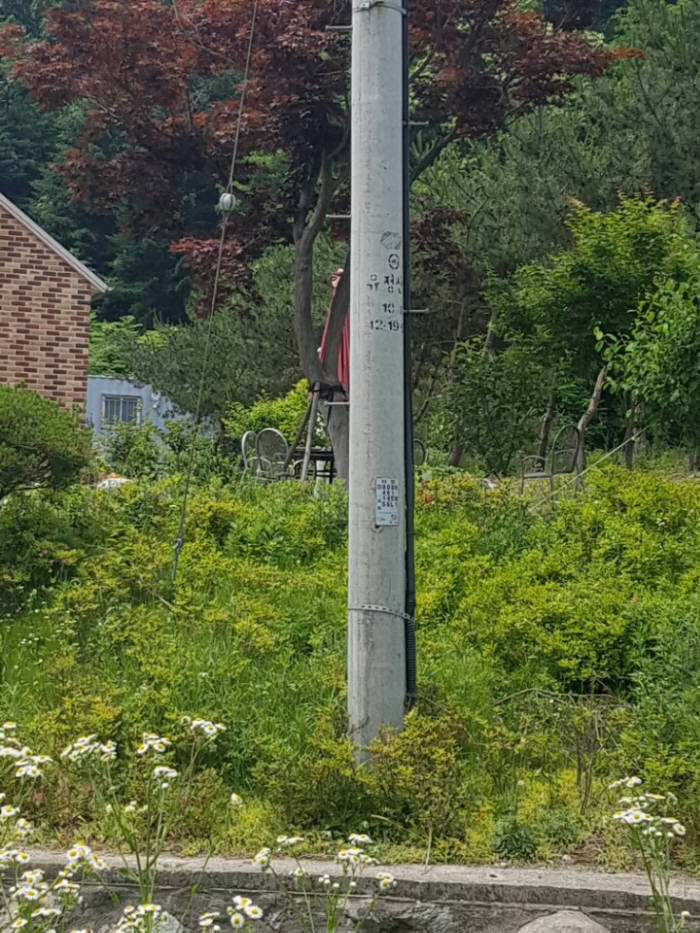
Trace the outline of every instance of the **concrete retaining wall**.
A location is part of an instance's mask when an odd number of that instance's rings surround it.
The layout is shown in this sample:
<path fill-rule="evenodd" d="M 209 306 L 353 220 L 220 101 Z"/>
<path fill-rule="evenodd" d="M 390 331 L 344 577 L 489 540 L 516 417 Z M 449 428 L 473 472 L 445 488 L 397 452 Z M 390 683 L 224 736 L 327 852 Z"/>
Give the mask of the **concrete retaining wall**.
<path fill-rule="evenodd" d="M 398 882 L 390 895 L 382 895 L 363 929 L 376 933 L 516 933 L 533 920 L 550 916 L 549 925 L 538 925 L 538 929 L 558 931 L 597 929 L 593 921 L 612 933 L 655 933 L 656 928 L 645 877 L 634 874 L 610 874 L 585 871 L 478 867 L 401 865 L 372 867 L 359 882 L 356 896 L 352 898 L 350 914 L 358 915 L 376 887 L 374 876 L 378 870 L 390 870 Z M 263 907 L 267 924 L 285 933 L 300 929 L 274 878 L 243 859 L 211 859 L 203 876 L 201 859 L 162 858 L 157 900 L 173 917 L 184 918 L 186 930 L 196 930 L 198 914 L 214 908 L 224 912 L 235 894 L 247 894 Z M 138 903 L 138 892 L 117 873 L 118 859 L 111 858 L 106 876 L 110 890 L 117 894 L 121 904 L 114 904 L 106 892 L 96 886 L 85 886 L 85 903 L 73 926 L 90 926 L 96 931 L 115 921 L 125 903 Z M 687 925 L 688 933 L 700 933 L 700 883 L 679 878 L 671 885 L 677 911 L 686 910 L 692 915 Z M 61 857 L 44 852 L 33 854 L 31 865 L 52 873 L 63 866 Z M 341 874 L 333 862 L 305 860 L 301 864 L 314 879 L 327 872 L 333 877 Z M 277 876 L 291 887 L 290 872 L 297 863 L 281 859 L 273 861 Z M 571 921 L 571 910 L 581 923 Z"/>

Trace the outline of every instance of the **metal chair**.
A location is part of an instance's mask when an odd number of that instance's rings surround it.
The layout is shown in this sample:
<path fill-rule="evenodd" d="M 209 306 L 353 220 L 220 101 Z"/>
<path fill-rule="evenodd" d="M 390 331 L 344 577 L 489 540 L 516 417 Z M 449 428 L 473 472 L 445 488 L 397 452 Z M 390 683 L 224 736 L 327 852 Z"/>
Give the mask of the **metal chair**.
<path fill-rule="evenodd" d="M 290 475 L 285 467 L 289 451 L 289 447 L 285 437 L 275 428 L 266 428 L 259 432 L 256 439 L 255 446 L 260 472 L 268 479 L 280 479 Z"/>
<path fill-rule="evenodd" d="M 580 473 L 579 458 L 581 443 L 581 433 L 576 425 L 564 425 L 555 436 L 549 453 L 545 458 L 538 455 L 529 455 L 521 460 L 521 494 L 524 490 L 525 480 L 548 479 L 551 491 L 555 489 L 555 476 L 565 474 Z"/>
<path fill-rule="evenodd" d="M 292 462 L 290 466 L 292 476 L 296 479 L 300 479 L 301 477 L 303 465 L 303 458 L 301 459 L 297 459 Z M 306 476 L 306 480 L 316 480 L 316 464 L 314 460 L 310 459 L 307 465 Z"/>
<path fill-rule="evenodd" d="M 247 430 L 241 438 L 241 452 L 244 470 L 248 472 L 254 471 L 256 454 L 256 435 L 254 431 Z"/>

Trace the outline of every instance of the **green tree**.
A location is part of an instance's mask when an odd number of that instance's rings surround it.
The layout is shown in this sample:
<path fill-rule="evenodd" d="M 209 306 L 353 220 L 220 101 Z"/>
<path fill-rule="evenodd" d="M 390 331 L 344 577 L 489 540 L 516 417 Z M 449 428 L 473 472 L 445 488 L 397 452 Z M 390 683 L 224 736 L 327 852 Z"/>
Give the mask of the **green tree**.
<path fill-rule="evenodd" d="M 51 7 L 67 7 L 69 3 L 52 0 L 0 0 L 0 22 L 6 20 L 20 24 L 33 36 L 39 36 L 41 32 L 42 18 L 45 11 Z"/>
<path fill-rule="evenodd" d="M 495 328 L 505 340 L 530 342 L 554 382 L 573 377 L 594 387 L 588 407 L 578 421 L 583 432 L 594 414 L 600 399 L 606 372 L 596 331 L 612 334 L 624 341 L 634 327 L 636 307 L 655 287 L 661 277 L 684 280 L 689 245 L 687 219 L 677 203 L 668 205 L 648 199 L 622 199 L 617 210 L 606 213 L 595 212 L 579 203 L 574 205 L 568 222 L 573 245 L 549 257 L 547 261 L 523 266 L 509 280 L 492 285 L 490 299 L 496 319 Z M 624 409 L 630 410 L 630 399 L 624 399 Z M 633 422 L 628 419 L 628 432 Z"/>
<path fill-rule="evenodd" d="M 188 324 L 176 327 L 161 324 L 138 341 L 121 342 L 124 362 L 137 378 L 152 385 L 183 411 L 195 412 L 203 371 L 206 375 L 200 407 L 201 415 L 220 421 L 233 403 L 248 407 L 261 397 L 273 398 L 284 394 L 302 375 L 294 336 L 292 320 L 294 271 L 294 247 L 279 244 L 269 247 L 251 266 L 251 287 L 229 297 L 211 320 L 192 315 Z M 320 234 L 316 246 L 318 260 L 312 279 L 312 316 L 317 329 L 322 325 L 332 295 L 330 278 L 341 260 L 343 248 L 326 236 Z"/>
<path fill-rule="evenodd" d="M 447 393 L 446 404 L 453 439 L 462 449 L 480 459 L 488 473 L 501 474 L 506 473 L 516 453 L 523 450 L 532 436 L 534 418 L 542 409 L 547 394 L 541 368 L 527 346 L 514 344 L 499 353 L 485 347 L 482 339 L 477 338 L 461 345 L 456 354 L 454 379 Z"/>
<path fill-rule="evenodd" d="M 15 77 L 23 81 L 49 111 L 71 102 L 89 100 L 82 129 L 61 165 L 73 195 L 89 203 L 92 210 L 118 215 L 121 232 L 175 239 L 173 249 L 185 255 L 199 286 L 206 292 L 216 266 L 230 288 L 247 282 L 251 263 L 274 241 L 293 245 L 295 258 L 293 324 L 300 364 L 308 380 L 335 383 L 333 368 L 347 310 L 348 283 L 339 286 L 328 331 L 328 353 L 321 364 L 312 312 L 314 249 L 330 213 L 346 206 L 349 180 L 349 88 L 348 47 L 344 35 L 326 27 L 348 23 L 352 4 L 299 0 L 293 4 L 262 0 L 251 56 L 245 39 L 252 25 L 248 0 L 164 4 L 148 0 L 119 4 L 109 0 L 92 0 L 89 13 L 54 10 L 45 22 L 46 41 L 23 48 L 21 38 L 6 31 L 6 42 L 15 42 Z M 511 118 L 568 93 L 577 74 L 601 75 L 612 55 L 583 34 L 559 29 L 535 12 L 523 12 L 516 0 L 500 0 L 486 4 L 472 0 L 420 0 L 411 6 L 411 116 L 430 127 L 419 142 L 412 170 L 417 177 L 454 138 L 492 135 Z M 228 166 L 236 132 L 240 78 L 249 61 L 252 80 L 247 87 L 244 134 L 236 138 L 236 184 L 240 206 L 224 227 L 225 241 L 221 256 L 214 209 L 217 187 L 228 182 Z M 347 412 L 340 407 L 331 421 L 340 473 L 345 474 L 347 455 Z"/>
<path fill-rule="evenodd" d="M 309 389 L 307 380 L 302 379 L 290 391 L 280 398 L 264 398 L 257 401 L 248 409 L 236 402 L 231 406 L 224 421 L 225 428 L 228 436 L 237 441 L 248 431 L 258 432 L 266 428 L 276 428 L 285 438 L 291 444 L 307 410 L 309 399 Z M 323 435 L 317 420 L 314 441 L 318 444 L 322 443 Z"/>
<path fill-rule="evenodd" d="M 18 489 L 29 489 L 43 486 L 55 489 L 63 488 L 77 482 L 82 472 L 93 464 L 92 436 L 90 432 L 81 426 L 79 411 L 62 409 L 57 404 L 23 388 L 0 385 L 0 500 Z"/>
<path fill-rule="evenodd" d="M 690 449 L 693 469 L 697 467 L 697 452 L 700 447 L 700 249 L 694 242 L 689 249 L 686 281 L 669 279 L 660 281 L 657 288 L 639 303 L 634 325 L 627 340 L 608 339 L 605 353 L 613 386 L 641 404 L 644 423 L 651 435 L 665 442 L 686 444 Z M 606 338 L 600 333 L 601 342 Z"/>
<path fill-rule="evenodd" d="M 6 69 L 0 59 L 0 191 L 24 210 L 28 210 L 33 195 L 32 184 L 44 166 L 56 153 L 57 136 L 56 119 L 53 115 L 42 114 L 21 86 L 7 80 Z"/>
<path fill-rule="evenodd" d="M 156 322 L 178 323 L 186 320 L 186 305 L 190 290 L 190 276 L 183 266 L 182 259 L 169 251 L 167 242 L 147 236 L 134 236 L 118 232 L 114 217 L 91 212 L 70 197 L 64 179 L 55 171 L 51 163 L 40 166 L 31 180 L 32 194 L 26 205 L 26 210 L 38 223 L 85 263 L 99 272 L 110 285 L 110 290 L 97 302 L 96 311 L 99 318 L 112 321 L 131 314 L 143 328 L 153 327 Z M 67 138 L 79 130 L 81 107 L 68 107 L 60 116 L 62 148 L 61 155 Z"/>
<path fill-rule="evenodd" d="M 92 375 L 127 378 L 131 378 L 133 374 L 128 357 L 131 348 L 143 332 L 133 315 L 127 315 L 116 321 L 100 321 L 94 313 L 91 317 L 89 357 L 89 370 Z"/>
<path fill-rule="evenodd" d="M 571 243 L 566 223 L 572 197 L 599 211 L 614 210 L 621 194 L 681 200 L 697 224 L 700 217 L 700 165 L 696 156 L 700 108 L 700 61 L 695 53 L 700 44 L 700 5 L 691 0 L 668 4 L 663 0 L 631 0 L 616 22 L 614 41 L 639 53 L 621 58 L 596 82 L 579 80 L 576 92 L 564 101 L 511 121 L 504 131 L 491 139 L 454 142 L 416 184 L 414 209 L 418 214 L 446 205 L 463 212 L 468 219 L 459 233 L 464 265 L 472 271 L 474 296 L 478 296 L 488 274 L 503 276 Z"/>

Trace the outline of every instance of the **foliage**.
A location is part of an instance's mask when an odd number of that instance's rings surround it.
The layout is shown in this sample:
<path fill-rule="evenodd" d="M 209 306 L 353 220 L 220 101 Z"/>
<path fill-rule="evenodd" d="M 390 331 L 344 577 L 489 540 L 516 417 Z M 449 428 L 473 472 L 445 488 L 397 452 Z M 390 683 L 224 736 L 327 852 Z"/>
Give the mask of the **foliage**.
<path fill-rule="evenodd" d="M 131 377 L 131 371 L 125 355 L 141 333 L 141 329 L 133 315 L 128 315 L 116 321 L 99 321 L 94 313 L 91 317 L 89 359 L 89 370 L 92 375 L 127 378 Z"/>
<path fill-rule="evenodd" d="M 566 224 L 573 198 L 602 213 L 617 209 L 620 195 L 680 199 L 694 225 L 700 216 L 700 175 L 694 154 L 698 132 L 696 114 L 700 111 L 698 61 L 693 51 L 700 40 L 700 17 L 696 3 L 686 0 L 671 4 L 654 0 L 631 0 L 614 22 L 614 38 L 621 46 L 637 49 L 639 54 L 621 60 L 594 82 L 579 81 L 571 97 L 510 122 L 506 130 L 488 139 L 462 140 L 452 143 L 414 184 L 412 273 L 417 306 L 434 311 L 413 321 L 416 370 L 419 374 L 421 403 L 450 381 L 449 364 L 435 374 L 433 359 L 449 354 L 454 341 L 484 333 L 491 311 L 483 299 L 492 276 L 506 277 L 524 265 L 542 261 L 543 257 L 570 247 L 571 239 Z M 569 372 L 561 373 L 559 410 L 577 419 L 590 397 L 591 377 Z M 598 443 L 614 446 L 620 425 L 619 404 L 606 392 L 590 432 Z M 426 227 L 439 255 L 423 263 L 423 238 L 418 226 Z M 433 219 L 448 214 L 457 219 L 446 238 Z M 436 405 L 429 410 L 438 417 Z M 590 333 L 584 342 L 590 348 Z"/>
<path fill-rule="evenodd" d="M 106 885 L 107 862 L 83 842 L 75 842 L 65 854 L 65 866 L 49 880 L 42 869 L 28 869 L 31 859 L 25 844 L 38 834 L 35 825 L 22 814 L 31 797 L 51 797 L 61 785 L 77 794 L 85 816 L 92 816 L 106 840 L 118 849 L 119 876 L 138 888 L 138 905 L 127 904 L 116 921 L 103 927 L 109 933 L 156 933 L 170 917 L 156 901 L 161 856 L 173 825 L 201 805 L 201 780 L 214 773 L 206 765 L 218 736 L 227 731 L 223 723 L 185 716 L 177 725 L 173 739 L 145 731 L 130 755 L 112 739 L 103 740 L 95 734 L 79 736 L 61 751 L 59 761 L 43 753 L 37 754 L 19 740 L 15 721 L 0 723 L 0 773 L 4 786 L 12 788 L 11 801 L 3 791 L 0 812 L 0 932 L 23 929 L 28 933 L 43 933 L 67 922 L 73 908 L 83 903 L 81 883 L 96 880 L 117 905 L 121 898 Z M 282 910 L 294 916 L 299 927 L 313 932 L 318 927 L 314 917 L 320 906 L 327 933 L 335 933 L 344 919 L 352 919 L 353 929 L 360 930 L 371 915 L 378 896 L 391 891 L 397 884 L 391 872 L 376 872 L 373 896 L 352 916 L 349 906 L 359 880 L 377 860 L 364 851 L 373 841 L 367 833 L 354 832 L 336 853 L 337 869 L 314 880 L 297 857 L 304 840 L 301 836 L 277 835 L 274 854 L 270 846 L 259 849 L 252 862 L 271 878 L 283 902 Z M 240 795 L 234 792 L 224 801 L 216 825 L 207 825 L 209 849 L 182 919 L 189 913 L 219 834 L 226 834 L 245 805 Z M 263 918 L 264 911 L 248 897 L 234 895 L 225 911 L 234 929 Z M 222 911 L 209 909 L 199 916 L 199 927 L 219 933 Z M 281 874 L 278 856 L 292 857 L 295 863 L 292 886 Z"/>
<path fill-rule="evenodd" d="M 123 422 L 113 424 L 105 435 L 103 443 L 103 454 L 109 466 L 118 473 L 130 478 L 135 477 L 147 477 L 154 478 L 160 474 L 163 457 L 163 452 L 158 430 L 149 421 L 139 425 Z"/>
<path fill-rule="evenodd" d="M 246 327 L 235 312 L 220 310 L 209 319 L 195 319 L 185 326 L 160 325 L 145 339 L 134 344 L 126 351 L 128 364 L 138 379 L 149 383 L 177 406 L 180 410 L 220 420 L 230 403 L 240 398 L 251 400 L 255 397 L 256 379 L 265 379 L 267 372 L 256 375 L 250 364 L 250 359 L 260 350 L 254 330 Z"/>
<path fill-rule="evenodd" d="M 573 356 L 580 371 L 599 363 L 594 328 L 625 336 L 634 322 L 630 311 L 654 284 L 657 278 L 682 273 L 684 256 L 690 245 L 685 218 L 678 204 L 666 205 L 655 201 L 623 198 L 617 210 L 607 213 L 595 212 L 581 204 L 573 204 L 569 222 L 573 242 L 570 248 L 555 254 L 549 261 L 525 266 L 515 274 L 512 285 L 493 298 L 500 314 L 499 324 L 504 333 L 538 333 L 541 350 L 555 360 Z"/>
<path fill-rule="evenodd" d="M 192 423 L 183 421 L 168 421 L 163 428 L 157 428 L 147 421 L 139 425 L 127 423 L 117 423 L 105 434 L 103 442 L 103 454 L 109 466 L 117 472 L 129 478 L 153 478 L 186 473 L 191 467 L 193 476 L 200 481 L 205 481 L 213 477 L 228 478 L 233 470 L 233 463 L 222 450 L 205 424 L 197 431 Z"/>
<path fill-rule="evenodd" d="M 604 785 L 618 773 L 639 772 L 675 793 L 688 831 L 677 857 L 694 866 L 700 829 L 698 666 L 700 533 L 697 483 L 611 469 L 588 474 L 587 487 L 576 499 L 561 498 L 552 514 L 538 514 L 504 485 L 485 493 L 478 482 L 461 473 L 424 479 L 416 496 L 420 698 L 403 734 L 385 737 L 375 751 L 376 768 L 358 768 L 345 732 L 345 491 L 334 486 L 313 495 L 296 483 L 224 485 L 219 478 L 192 486 L 176 587 L 170 575 L 183 486 L 178 478 L 132 483 L 108 492 L 85 490 L 103 533 L 98 541 L 81 532 L 70 581 L 58 582 L 0 632 L 6 712 L 20 718 L 29 743 L 39 736 L 53 755 L 78 732 L 98 732 L 129 744 L 145 731 L 169 734 L 182 716 L 200 714 L 232 724 L 207 763 L 220 777 L 201 781 L 201 809 L 173 825 L 171 844 L 200 848 L 228 793 L 245 793 L 247 804 L 222 848 L 258 849 L 279 824 L 310 832 L 314 851 L 323 851 L 322 830 L 340 835 L 360 827 L 373 834 L 387 856 L 446 859 L 493 859 L 495 844 L 505 857 L 526 857 L 534 840 L 537 858 L 569 852 L 598 829 L 607 805 Z M 40 811 L 48 832 L 63 832 L 74 823 L 78 798 L 58 793 Z M 97 839 L 101 828 L 88 820 L 83 835 Z"/>
<path fill-rule="evenodd" d="M 139 886 L 139 896 L 141 904 L 154 902 L 159 862 L 173 825 L 182 818 L 183 807 L 196 805 L 196 778 L 209 758 L 217 737 L 227 729 L 222 723 L 209 721 L 201 718 L 183 717 L 174 740 L 148 732 L 142 734 L 140 742 L 131 754 L 132 760 L 117 762 L 117 745 L 112 739 L 102 743 L 95 735 L 79 737 L 61 752 L 68 781 L 79 785 L 81 781 L 88 781 L 92 792 L 91 808 L 104 829 L 105 835 L 116 842 L 121 850 L 123 845 L 135 861 L 135 867 L 131 867 L 125 859 L 122 875 Z M 138 799 L 126 803 L 122 796 L 124 788 L 118 772 L 136 772 L 138 784 Z M 231 806 L 221 825 L 211 826 L 210 833 L 225 831 Z M 240 799 L 232 794 L 231 802 L 234 806 Z"/>
<path fill-rule="evenodd" d="M 453 370 L 452 383 L 448 389 L 446 403 L 450 425 L 455 441 L 481 460 L 487 473 L 506 474 L 516 452 L 525 450 L 533 435 L 533 420 L 542 409 L 546 400 L 547 384 L 546 377 L 529 347 L 514 344 L 499 353 L 486 349 L 481 339 L 475 339 L 459 346 Z"/>
<path fill-rule="evenodd" d="M 265 428 L 274 428 L 280 431 L 290 444 L 293 440 L 307 410 L 309 402 L 309 389 L 305 379 L 298 382 L 296 386 L 283 397 L 274 399 L 259 399 L 248 409 L 236 403 L 230 407 L 224 423 L 227 434 L 232 438 L 240 440 L 245 431 L 252 431 L 256 433 Z"/>
<path fill-rule="evenodd" d="M 675 807 L 677 801 L 674 795 L 641 792 L 634 789 L 642 782 L 637 776 L 615 780 L 610 787 L 632 791 L 633 796 L 627 795 L 619 800 L 620 809 L 613 814 L 613 819 L 619 822 L 627 831 L 633 845 L 640 857 L 651 889 L 651 899 L 656 916 L 658 933 L 681 933 L 686 927 L 686 919 L 691 915 L 685 910 L 677 918 L 670 891 L 671 865 L 671 849 L 674 840 L 686 835 L 686 829 L 676 817 L 668 814 L 668 807 Z"/>
<path fill-rule="evenodd" d="M 275 242 L 294 244 L 294 330 L 303 373 L 312 382 L 325 375 L 317 354 L 311 295 L 314 245 L 330 210 L 347 208 L 349 149 L 349 84 L 348 47 L 343 34 L 325 27 L 347 22 L 351 5 L 345 0 L 329 10 L 326 3 L 310 0 L 280 6 L 276 0 L 263 0 L 257 19 L 246 91 L 245 132 L 236 137 L 241 76 L 245 74 L 252 13 L 249 2 L 181 0 L 171 5 L 141 0 L 125 5 L 109 0 L 94 0 L 88 21 L 81 11 L 53 9 L 45 19 L 45 40 L 25 45 L 20 28 L 8 25 L 2 30 L 5 49 L 16 61 L 13 72 L 47 111 L 57 111 L 77 101 L 86 102 L 81 129 L 62 162 L 61 173 L 73 195 L 96 213 L 117 217 L 120 234 L 136 234 L 158 241 L 171 240 L 174 253 L 184 255 L 203 296 L 211 297 L 213 268 L 220 266 L 222 292 L 246 290 L 249 308 L 256 298 L 251 282 L 251 263 Z M 576 75 L 600 76 L 615 55 L 590 42 L 585 33 L 565 30 L 509 0 L 485 4 L 471 0 L 421 0 L 411 8 L 412 116 L 428 127 L 416 140 L 415 175 L 424 170 L 453 139 L 493 134 L 510 119 L 571 91 Z M 234 136 L 238 155 L 235 184 L 239 207 L 224 221 L 223 240 L 216 234 L 216 187 L 226 185 Z M 331 333 L 337 335 L 347 309 L 345 288 L 334 305 Z M 102 39 L 96 47 L 92 40 L 95 29 Z"/>
<path fill-rule="evenodd" d="M 672 443 L 685 443 L 693 449 L 700 444 L 700 252 L 697 247 L 689 260 L 688 281 L 661 280 L 656 289 L 640 302 L 632 331 L 627 340 L 599 337 L 606 344 L 605 352 L 614 385 L 642 403 L 644 422 L 656 438 Z"/>
<path fill-rule="evenodd" d="M 573 203 L 569 223 L 573 244 L 545 260 L 522 267 L 507 280 L 493 280 L 488 295 L 494 313 L 494 329 L 505 339 L 517 345 L 525 343 L 548 375 L 546 379 L 562 410 L 563 388 L 587 383 L 589 396 L 604 364 L 601 333 L 609 334 L 608 341 L 624 345 L 635 325 L 635 312 L 641 302 L 652 294 L 661 278 L 682 283 L 692 274 L 691 258 L 696 248 L 689 232 L 687 218 L 677 201 L 669 205 L 650 199 L 622 198 L 616 210 L 605 213 L 594 212 L 580 203 Z M 581 410 L 566 412 L 568 418 L 578 420 Z M 623 411 L 632 407 L 628 397 L 623 398 Z M 591 401 L 590 415 L 595 411 L 596 401 Z"/>
<path fill-rule="evenodd" d="M 667 3 L 656 0 L 631 0 L 616 21 L 616 42 L 638 50 L 640 54 L 619 61 L 595 82 L 580 81 L 571 97 L 509 123 L 507 130 L 491 138 L 451 144 L 414 186 L 417 211 L 446 205 L 467 215 L 461 244 L 478 286 L 491 271 L 500 277 L 570 244 L 566 223 L 572 198 L 599 212 L 614 210 L 622 193 L 628 197 L 652 195 L 670 202 L 678 198 L 697 223 L 700 200 L 700 175 L 694 153 L 697 128 L 699 63 L 693 51 L 700 37 L 700 12 L 692 0 Z"/>
<path fill-rule="evenodd" d="M 101 106 L 88 112 L 82 136 L 66 163 L 66 173 L 76 191 L 106 206 L 121 196 L 143 196 L 142 219 L 152 221 L 155 198 L 162 200 L 155 215 L 161 227 L 175 226 L 164 209 L 175 185 L 187 179 L 186 189 L 198 188 L 196 165 L 215 171 L 211 162 L 230 149 L 236 116 L 235 80 L 222 80 L 242 70 L 250 19 L 249 5 L 241 3 L 224 12 L 220 4 L 184 4 L 171 8 L 143 0 L 127 8 L 101 0 L 93 8 L 90 24 L 78 13 L 53 9 L 46 22 L 47 41 L 32 46 L 15 73 L 40 94 L 43 107 L 54 110 L 71 100 L 87 98 Z M 498 2 L 493 9 L 457 2 L 437 20 L 433 3 L 429 0 L 413 10 L 412 45 L 417 62 L 434 50 L 435 62 L 414 73 L 414 94 L 417 116 L 440 123 L 456 115 L 459 133 L 481 134 L 501 124 L 506 114 L 527 110 L 552 94 L 566 91 L 572 74 L 602 71 L 608 54 L 591 49 L 580 35 L 549 29 L 537 14 L 520 14 L 509 2 Z M 343 146 L 344 115 L 341 105 L 347 80 L 345 41 L 323 27 L 348 15 L 341 6 L 330 13 L 323 4 L 309 0 L 292 10 L 261 9 L 252 70 L 256 80 L 248 92 L 247 125 L 242 154 L 284 152 L 293 174 L 291 189 L 283 194 L 296 209 L 304 175 L 295 178 L 297 166 Z M 94 28 L 103 36 L 102 54 L 91 54 L 89 67 L 85 67 L 83 38 Z M 261 184 L 258 191 L 244 191 L 247 204 L 266 210 L 269 191 Z M 293 22 L 296 26 L 294 45 L 281 40 Z M 315 108 L 308 108 L 309 84 L 314 86 Z M 121 73 L 130 75 L 127 84 L 114 79 Z M 478 97 L 468 91 L 477 83 L 482 91 Z M 150 44 L 155 41 L 161 52 L 154 58 Z"/>
<path fill-rule="evenodd" d="M 56 494 L 42 490 L 10 495 L 0 507 L 0 603 L 9 618 L 25 607 L 32 605 L 51 584 L 72 579 L 89 549 L 100 539 L 104 531 L 102 515 L 89 491 L 77 487 L 66 493 Z"/>
<path fill-rule="evenodd" d="M 424 835 L 429 848 L 432 839 L 457 835 L 461 829 L 462 811 L 460 796 L 464 780 L 465 758 L 464 752 L 468 739 L 464 726 L 457 717 L 421 715 L 412 710 L 406 716 L 404 729 L 398 734 L 387 733 L 374 743 L 371 773 L 369 777 L 369 792 L 373 810 L 382 818 L 399 824 L 407 822 Z"/>
<path fill-rule="evenodd" d="M 258 397 L 283 394 L 300 376 L 292 326 L 292 300 L 294 276 L 293 250 L 289 246 L 278 245 L 267 248 L 251 267 L 254 295 L 238 294 L 230 297 L 211 321 L 193 316 L 187 325 L 177 327 L 158 325 L 155 330 L 129 346 L 119 343 L 127 366 L 185 411 L 194 411 L 204 368 L 203 414 L 221 418 L 231 404 L 250 406 Z M 319 327 L 325 316 L 331 294 L 330 276 L 342 259 L 338 249 L 326 236 L 319 236 L 316 251 L 316 270 L 313 277 L 312 306 L 314 323 Z"/>
<path fill-rule="evenodd" d="M 81 426 L 79 412 L 62 409 L 57 404 L 21 387 L 0 386 L 0 500 L 15 490 L 45 486 L 55 489 L 63 488 L 77 481 L 80 475 L 92 465 L 92 448 L 90 432 Z"/>
<path fill-rule="evenodd" d="M 503 859 L 521 861 L 528 861 L 536 855 L 536 842 L 531 828 L 519 822 L 516 816 L 506 816 L 497 823 L 493 844 L 495 854 Z"/>
<path fill-rule="evenodd" d="M 32 35 L 38 35 L 40 31 L 41 18 L 48 6 L 65 5 L 65 3 L 55 3 L 50 0 L 0 0 L 0 21 L 10 20 L 22 24 Z"/>
<path fill-rule="evenodd" d="M 7 80 L 4 70 L 0 65 L 0 176 L 3 194 L 23 209 L 27 209 L 32 193 L 31 184 L 45 162 L 54 155 L 54 117 L 40 113 L 24 88 Z"/>

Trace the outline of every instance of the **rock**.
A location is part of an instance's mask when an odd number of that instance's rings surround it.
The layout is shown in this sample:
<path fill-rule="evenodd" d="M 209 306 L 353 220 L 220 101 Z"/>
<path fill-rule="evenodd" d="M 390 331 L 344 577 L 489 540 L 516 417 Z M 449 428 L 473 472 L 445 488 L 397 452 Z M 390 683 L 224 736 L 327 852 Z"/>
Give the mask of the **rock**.
<path fill-rule="evenodd" d="M 177 918 L 167 912 L 164 911 L 157 926 L 157 933 L 183 933 L 184 927 Z"/>
<path fill-rule="evenodd" d="M 163 911 L 157 923 L 154 927 L 154 933 L 184 933 L 184 928 L 178 919 L 166 911 Z M 97 933 L 113 933 L 121 915 L 115 918 L 112 922 L 101 926 L 97 929 Z"/>
<path fill-rule="evenodd" d="M 519 929 L 518 933 L 609 933 L 608 929 L 595 921 L 582 912 L 573 910 L 564 910 L 535 919 Z"/>

